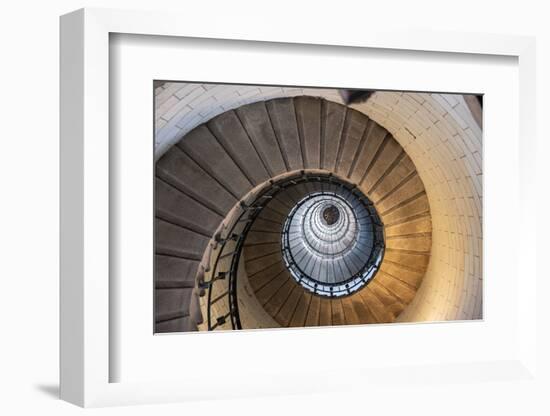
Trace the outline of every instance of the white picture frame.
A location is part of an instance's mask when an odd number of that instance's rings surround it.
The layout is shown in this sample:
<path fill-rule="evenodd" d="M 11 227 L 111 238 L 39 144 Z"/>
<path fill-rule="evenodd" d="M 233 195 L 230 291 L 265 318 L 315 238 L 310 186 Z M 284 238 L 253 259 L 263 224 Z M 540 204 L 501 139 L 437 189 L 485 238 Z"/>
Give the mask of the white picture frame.
<path fill-rule="evenodd" d="M 363 27 L 360 38 L 355 32 L 337 33 L 320 29 L 302 33 L 298 28 L 281 31 L 280 26 L 267 24 L 252 29 L 245 35 L 235 34 L 231 22 L 206 28 L 201 22 L 182 18 L 176 14 L 98 9 L 82 9 L 61 18 L 61 352 L 61 398 L 83 407 L 168 402 L 210 398 L 337 391 L 353 385 L 367 385 L 373 390 L 381 382 L 386 385 L 396 378 L 406 386 L 415 383 L 503 381 L 518 383 L 528 380 L 538 384 L 536 354 L 537 341 L 536 310 L 536 263 L 530 241 L 535 241 L 536 224 L 534 199 L 526 197 L 536 192 L 530 179 L 535 169 L 535 42 L 533 38 L 503 35 L 409 31 L 399 32 Z M 312 45 L 330 45 L 345 54 L 360 49 L 458 54 L 507 56 L 517 59 L 519 92 L 517 141 L 519 145 L 518 205 L 515 212 L 520 217 L 516 260 L 522 274 L 521 285 L 517 287 L 516 309 L 517 331 L 512 338 L 517 343 L 512 354 L 494 361 L 481 359 L 458 363 L 442 359 L 437 364 L 418 361 L 414 366 L 350 368 L 346 366 L 330 370 L 330 376 L 347 382 L 327 385 L 318 382 L 318 375 L 303 370 L 293 373 L 283 368 L 279 374 L 256 368 L 257 379 L 246 379 L 246 371 L 222 389 L 205 390 L 202 386 L 208 383 L 208 374 L 194 374 L 187 379 L 176 381 L 154 377 L 146 381 L 113 381 L 112 365 L 120 358 L 112 347 L 111 313 L 115 308 L 110 279 L 114 260 L 109 250 L 112 224 L 110 201 L 110 173 L 116 169 L 110 150 L 110 38 L 111 34 L 196 38 L 246 42 L 278 42 L 283 50 L 286 44 Z M 336 335 L 318 330 L 314 336 L 322 343 Z M 350 328 L 357 333 L 362 328 Z"/>

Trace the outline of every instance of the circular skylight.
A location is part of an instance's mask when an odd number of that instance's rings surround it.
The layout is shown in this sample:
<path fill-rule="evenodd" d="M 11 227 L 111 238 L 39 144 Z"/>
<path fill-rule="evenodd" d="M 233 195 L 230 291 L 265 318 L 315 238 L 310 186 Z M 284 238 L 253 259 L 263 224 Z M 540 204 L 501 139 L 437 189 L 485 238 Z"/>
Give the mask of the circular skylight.
<path fill-rule="evenodd" d="M 382 259 L 384 243 L 381 222 L 373 206 L 364 195 L 360 195 L 345 188 L 339 188 L 335 191 L 312 193 L 300 200 L 291 211 L 285 223 L 282 238 L 283 255 L 285 263 L 295 280 L 308 290 L 318 295 L 331 297 L 351 294 L 366 284 L 373 278 Z"/>

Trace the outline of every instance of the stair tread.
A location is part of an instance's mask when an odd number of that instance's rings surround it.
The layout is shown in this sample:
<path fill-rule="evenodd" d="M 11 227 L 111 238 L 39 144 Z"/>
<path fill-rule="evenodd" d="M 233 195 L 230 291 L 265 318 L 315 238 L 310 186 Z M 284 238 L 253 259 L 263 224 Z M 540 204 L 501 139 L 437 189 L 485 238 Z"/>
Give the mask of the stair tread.
<path fill-rule="evenodd" d="M 245 245 L 244 250 L 244 256 L 245 260 L 252 260 L 259 257 L 263 257 L 265 255 L 273 253 L 280 252 L 281 248 L 280 243 L 276 242 L 277 243 L 270 243 L 261 245 L 249 246 Z"/>
<path fill-rule="evenodd" d="M 281 254 L 279 250 L 277 252 L 251 260 L 246 259 L 245 255 L 246 263 L 245 261 L 247 273 L 252 275 L 280 261 L 281 261 Z"/>
<path fill-rule="evenodd" d="M 262 101 L 240 107 L 236 110 L 246 129 L 249 135 L 254 142 L 264 162 L 270 172 L 270 176 L 275 176 L 286 172 L 286 168 L 278 141 L 272 126 L 271 121 L 265 103 Z"/>
<path fill-rule="evenodd" d="M 391 226 L 386 226 L 385 232 L 387 237 L 391 237 L 399 235 L 406 235 L 418 233 L 430 233 L 432 230 L 432 226 L 430 217 L 425 216 L 423 217 L 417 218 L 403 223 Z"/>
<path fill-rule="evenodd" d="M 345 323 L 345 318 L 341 299 L 336 298 L 336 299 L 331 300 L 331 306 L 332 318 L 331 316 L 332 321 L 332 325 L 344 325 Z"/>
<path fill-rule="evenodd" d="M 345 323 L 348 325 L 356 325 L 361 323 L 361 322 L 357 313 L 354 308 L 354 306 L 351 297 L 347 297 L 342 299 L 342 304 L 344 315 Z"/>
<path fill-rule="evenodd" d="M 266 284 L 255 292 L 258 300 L 261 304 L 265 306 L 273 295 L 288 281 L 289 277 L 288 271 L 284 270 L 282 272 L 276 275 Z"/>
<path fill-rule="evenodd" d="M 369 285 L 359 292 L 362 298 L 364 303 L 376 320 L 377 323 L 385 323 L 392 322 L 394 318 L 393 314 L 388 311 L 386 307 L 373 292 Z"/>
<path fill-rule="evenodd" d="M 386 248 L 394 250 L 405 250 L 417 252 L 422 253 L 428 253 L 431 248 L 431 237 L 428 235 L 415 234 L 410 236 L 404 237 L 399 236 L 386 239 Z"/>
<path fill-rule="evenodd" d="M 417 270 L 424 270 L 427 268 L 429 261 L 429 256 L 420 254 L 415 254 L 408 252 L 399 251 L 391 250 L 386 250 L 384 254 L 384 261 L 381 266 L 384 267 L 387 259 L 388 260 L 398 264 Z"/>
<path fill-rule="evenodd" d="M 320 298 L 317 296 L 312 296 L 307 313 L 305 324 L 305 326 L 318 326 L 319 324 L 320 302 Z"/>
<path fill-rule="evenodd" d="M 426 194 L 422 194 L 406 203 L 401 205 L 397 208 L 387 213 L 382 213 L 378 211 L 384 223 L 388 225 L 389 224 L 397 223 L 401 221 L 407 221 L 408 218 L 412 217 L 429 212 L 429 203 Z"/>
<path fill-rule="evenodd" d="M 309 305 L 313 297 L 311 294 L 306 292 L 307 291 L 301 290 L 300 297 L 298 301 L 290 322 L 289 325 L 291 327 L 300 327 L 305 326 L 306 317 L 308 313 Z"/>
<path fill-rule="evenodd" d="M 245 194 L 252 189 L 252 185 L 247 178 L 205 125 L 201 125 L 190 132 L 177 144 L 181 148 L 206 170 L 208 170 L 234 194 L 239 197 Z"/>
<path fill-rule="evenodd" d="M 250 284 L 254 291 L 257 291 L 263 287 L 268 283 L 279 275 L 285 269 L 284 262 L 280 261 L 272 265 L 271 265 L 264 270 L 260 271 L 253 275 L 249 274 L 249 278 Z"/>
<path fill-rule="evenodd" d="M 251 230 L 248 234 L 246 238 L 248 246 L 256 244 L 272 243 L 279 242 L 281 237 L 280 238 L 280 233 L 274 232 L 268 232 Z"/>
<path fill-rule="evenodd" d="M 416 174 L 406 184 L 406 185 L 391 193 L 391 195 L 379 203 L 377 205 L 378 212 L 382 215 L 385 215 L 397 209 L 408 202 L 420 197 L 426 192 L 419 176 Z"/>
<path fill-rule="evenodd" d="M 156 322 L 169 320 L 189 315 L 189 308 L 193 291 L 193 288 L 173 288 L 169 289 L 157 289 L 155 293 L 155 318 Z"/>
<path fill-rule="evenodd" d="M 270 315 L 275 317 L 296 285 L 292 277 L 287 273 L 287 277 L 285 282 L 273 295 L 267 302 L 264 307 L 265 309 Z"/>
<path fill-rule="evenodd" d="M 295 284 L 291 292 L 287 297 L 282 306 L 275 317 L 276 321 L 282 326 L 285 327 L 289 325 L 291 321 L 292 317 L 297 306 L 299 301 L 302 300 L 303 289 L 299 285 Z"/>
<path fill-rule="evenodd" d="M 397 158 L 401 156 L 403 149 L 396 140 L 389 136 L 385 139 L 385 144 L 383 148 L 378 154 L 376 159 L 368 171 L 362 182 L 359 185 L 366 189 L 369 195 L 371 190 L 383 176 L 393 165 Z"/>
<path fill-rule="evenodd" d="M 374 158 L 378 150 L 389 132 L 377 123 L 368 123 L 364 146 L 360 149 L 355 166 L 349 177 L 352 182 L 359 183 L 363 177 Z"/>
<path fill-rule="evenodd" d="M 332 324 L 332 312 L 331 299 L 325 298 L 321 298 L 320 300 L 319 323 L 320 326 L 331 326 Z"/>
<path fill-rule="evenodd" d="M 401 313 L 405 306 L 396 296 L 387 290 L 384 286 L 379 283 L 375 279 L 369 284 L 368 288 L 378 299 L 384 306 L 385 309 L 390 313 L 392 321 Z"/>
<path fill-rule="evenodd" d="M 418 288 L 421 282 L 424 275 L 424 272 L 414 271 L 406 268 L 407 266 L 404 267 L 399 264 L 393 263 L 388 262 L 390 261 L 384 261 L 381 266 L 380 270 L 388 274 L 395 276 L 399 276 L 399 278 L 407 283 L 412 286 Z M 374 280 L 376 281 L 376 277 Z"/>
<path fill-rule="evenodd" d="M 321 102 L 318 98 L 307 96 L 302 96 L 294 98 L 298 128 L 302 145 L 302 153 L 304 161 L 304 167 L 311 169 L 320 169 L 320 139 L 321 123 L 320 119 L 321 113 Z"/>
<path fill-rule="evenodd" d="M 370 194 L 371 199 L 373 202 L 377 202 L 381 199 L 388 196 L 393 190 L 397 188 L 400 183 L 415 171 L 415 167 L 411 159 L 406 155 L 404 155 L 397 165 L 389 172 Z"/>
<path fill-rule="evenodd" d="M 339 160 L 337 160 L 336 172 L 342 176 L 347 177 L 352 167 L 353 162 L 357 156 L 357 152 L 361 143 L 364 138 L 364 134 L 369 120 L 368 117 L 357 111 L 349 111 L 345 121 L 342 133 L 342 138 L 340 143 L 339 156 Z"/>
<path fill-rule="evenodd" d="M 199 261 L 159 255 L 155 255 L 155 286 L 158 288 L 181 287 L 194 287 L 197 270 L 199 265 Z"/>
<path fill-rule="evenodd" d="M 188 316 L 160 322 L 155 324 L 155 332 L 158 333 L 183 332 L 196 331 L 198 330 L 197 326 L 189 316 Z"/>
<path fill-rule="evenodd" d="M 323 101 L 323 106 L 322 129 L 323 135 L 322 139 L 323 145 L 323 153 L 322 168 L 330 171 L 334 171 L 338 149 L 342 133 L 344 122 L 346 115 L 346 107 L 340 104 L 329 101 Z"/>
<path fill-rule="evenodd" d="M 176 188 L 157 178 L 155 182 L 156 215 L 161 217 L 171 222 L 176 222 L 183 225 L 200 231 L 212 235 L 223 219 L 224 218 L 183 193 Z"/>
<path fill-rule="evenodd" d="M 156 164 L 157 175 L 192 196 L 196 199 L 205 203 L 210 207 L 224 215 L 228 212 L 236 202 L 236 199 L 186 155 L 177 146 L 173 146 Z"/>
<path fill-rule="evenodd" d="M 157 253 L 162 254 L 170 254 L 182 257 L 201 258 L 208 244 L 209 238 L 197 233 L 175 225 L 158 218 L 155 219 L 156 249 Z"/>
<path fill-rule="evenodd" d="M 292 98 L 282 98 L 268 101 L 266 104 L 272 123 L 276 135 L 286 158 L 286 162 L 290 171 L 301 169 L 304 167 L 301 154 L 301 148 L 294 105 Z"/>
<path fill-rule="evenodd" d="M 376 278 L 380 284 L 381 284 L 405 304 L 410 303 L 416 292 L 413 288 L 399 280 L 393 276 L 381 271 L 377 274 Z"/>
<path fill-rule="evenodd" d="M 215 117 L 207 123 L 209 128 L 215 136 L 239 167 L 255 185 L 257 185 L 269 179 L 269 175 L 260 157 L 253 146 L 247 133 L 235 111 L 228 111 Z"/>

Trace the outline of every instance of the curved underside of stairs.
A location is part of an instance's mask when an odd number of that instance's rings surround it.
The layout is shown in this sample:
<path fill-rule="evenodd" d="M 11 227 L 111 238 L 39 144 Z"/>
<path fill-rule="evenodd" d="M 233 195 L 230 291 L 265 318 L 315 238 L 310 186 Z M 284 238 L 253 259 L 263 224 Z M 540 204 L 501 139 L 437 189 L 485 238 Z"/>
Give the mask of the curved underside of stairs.
<path fill-rule="evenodd" d="M 362 113 L 337 103 L 314 97 L 303 96 L 256 102 L 221 114 L 189 132 L 159 159 L 156 166 L 156 227 L 155 310 L 156 332 L 167 332 L 193 330 L 202 322 L 197 277 L 211 238 L 234 207 L 255 188 L 278 176 L 302 170 L 329 172 L 357 186 L 374 204 L 384 224 L 386 244 L 384 261 L 374 280 L 357 293 L 335 301 L 306 293 L 281 272 L 280 230 L 263 231 L 260 225 L 266 226 L 270 219 L 281 224 L 290 205 L 274 200 L 271 207 L 265 209 L 247 238 L 244 254 L 246 274 L 258 301 L 279 325 L 315 325 L 349 323 L 392 322 L 414 297 L 429 264 L 431 244 L 430 208 L 423 183 L 412 161 L 403 148 L 386 129 Z"/>

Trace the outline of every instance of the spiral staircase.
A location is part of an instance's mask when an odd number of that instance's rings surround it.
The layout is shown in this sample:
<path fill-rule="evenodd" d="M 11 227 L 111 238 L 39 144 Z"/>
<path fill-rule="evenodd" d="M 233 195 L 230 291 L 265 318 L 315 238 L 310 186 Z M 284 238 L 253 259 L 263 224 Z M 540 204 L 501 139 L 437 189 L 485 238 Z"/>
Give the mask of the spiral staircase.
<path fill-rule="evenodd" d="M 302 96 L 255 102 L 220 114 L 190 131 L 157 161 L 155 184 L 156 201 L 155 332 L 312 326 L 394 322 L 413 299 L 422 282 L 430 260 L 432 237 L 430 209 L 423 182 L 407 153 L 387 130 L 364 114 L 347 106 L 317 97 Z"/>

